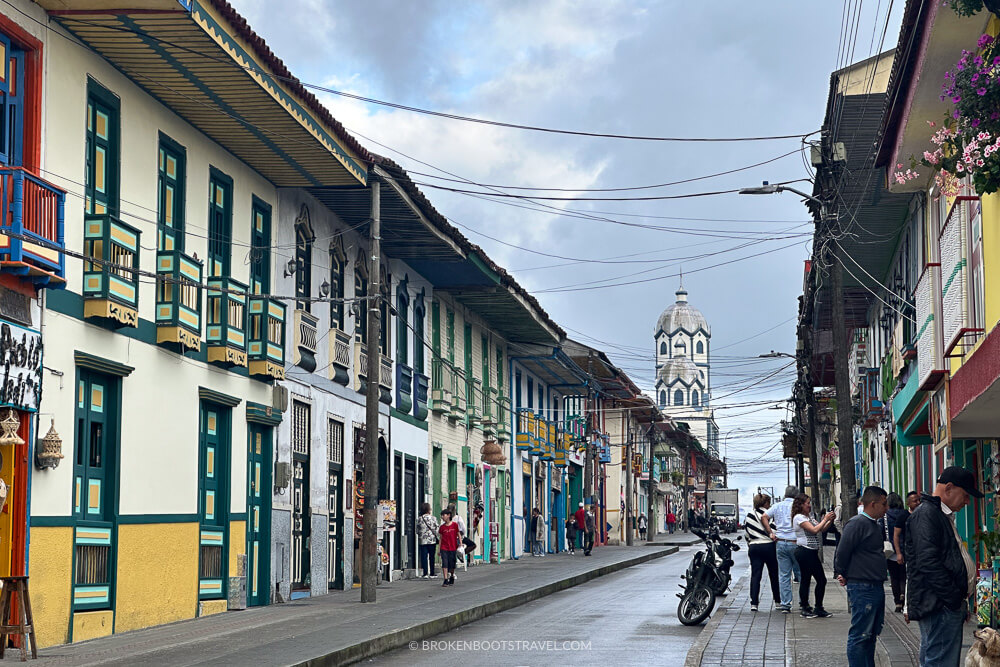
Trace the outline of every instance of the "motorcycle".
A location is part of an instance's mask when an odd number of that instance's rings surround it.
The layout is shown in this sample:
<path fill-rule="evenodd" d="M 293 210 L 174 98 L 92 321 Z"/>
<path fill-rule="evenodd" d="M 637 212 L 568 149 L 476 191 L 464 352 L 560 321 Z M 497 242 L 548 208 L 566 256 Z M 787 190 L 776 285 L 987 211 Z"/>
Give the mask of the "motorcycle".
<path fill-rule="evenodd" d="M 685 581 L 683 593 L 676 594 L 680 599 L 677 611 L 678 618 L 683 625 L 696 625 L 704 621 L 711 613 L 714 608 L 717 596 L 725 594 L 731 581 L 730 570 L 733 564 L 732 553 L 740 548 L 735 542 L 719 536 L 717 527 L 712 526 L 707 533 L 697 529 L 692 529 L 693 533 L 704 540 L 705 546 L 704 550 L 695 553 L 685 573 L 681 578 Z"/>

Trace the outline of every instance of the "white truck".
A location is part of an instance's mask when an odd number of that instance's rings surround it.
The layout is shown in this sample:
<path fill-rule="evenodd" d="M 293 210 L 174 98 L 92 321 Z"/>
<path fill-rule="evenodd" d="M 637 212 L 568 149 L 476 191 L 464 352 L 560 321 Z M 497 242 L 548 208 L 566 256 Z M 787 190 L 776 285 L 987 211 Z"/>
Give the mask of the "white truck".
<path fill-rule="evenodd" d="M 734 532 L 739 528 L 738 499 L 738 489 L 714 488 L 708 490 L 706 498 L 707 517 L 710 521 L 714 519 L 718 524 L 721 531 L 726 532 Z"/>

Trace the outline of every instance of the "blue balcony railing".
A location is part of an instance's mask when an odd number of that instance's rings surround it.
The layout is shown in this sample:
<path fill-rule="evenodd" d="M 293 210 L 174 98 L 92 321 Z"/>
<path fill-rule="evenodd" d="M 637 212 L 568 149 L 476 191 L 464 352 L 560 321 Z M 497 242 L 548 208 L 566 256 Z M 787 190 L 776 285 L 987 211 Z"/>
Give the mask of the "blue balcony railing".
<path fill-rule="evenodd" d="M 0 225 L 0 260 L 24 265 L 28 267 L 27 275 L 34 283 L 52 288 L 65 287 L 64 225 L 65 192 L 19 167 L 0 167 L 0 204 L 3 216 Z"/>

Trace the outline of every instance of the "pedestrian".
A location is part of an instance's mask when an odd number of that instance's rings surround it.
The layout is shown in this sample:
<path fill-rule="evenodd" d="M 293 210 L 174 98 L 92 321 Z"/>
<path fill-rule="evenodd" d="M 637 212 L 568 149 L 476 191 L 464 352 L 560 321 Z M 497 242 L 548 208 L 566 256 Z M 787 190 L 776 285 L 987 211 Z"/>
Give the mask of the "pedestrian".
<path fill-rule="evenodd" d="M 575 517 L 571 517 L 565 521 L 565 537 L 568 550 L 571 555 L 575 555 L 575 550 L 577 535 L 577 522 Z"/>
<path fill-rule="evenodd" d="M 751 567 L 750 597 L 752 613 L 758 611 L 760 599 L 760 586 L 764 568 L 767 568 L 774 606 L 782 603 L 779 582 L 779 571 L 776 548 L 777 536 L 772 530 L 765 528 L 761 518 L 771 504 L 770 496 L 758 493 L 753 498 L 754 508 L 745 516 L 744 527 Z"/>
<path fill-rule="evenodd" d="M 963 634 L 963 624 L 968 616 L 967 600 L 975 591 L 977 573 L 971 557 L 963 547 L 955 525 L 955 514 L 969 503 L 971 497 L 982 498 L 983 494 L 976 488 L 976 476 L 963 467 L 952 466 L 944 469 L 938 478 L 933 495 L 921 494 L 921 501 L 906 522 L 903 550 L 907 569 L 907 588 L 904 617 L 908 621 L 915 620 L 919 622 L 921 638 L 920 663 L 923 667 L 953 667 L 959 664 Z"/>
<path fill-rule="evenodd" d="M 876 641 L 884 625 L 885 605 L 884 581 L 887 569 L 887 561 L 884 551 L 884 529 L 878 524 L 887 511 L 888 503 L 885 490 L 876 486 L 869 486 L 862 492 L 862 510 L 845 524 L 840 544 L 835 556 L 836 571 L 840 573 L 837 578 L 839 583 L 847 588 L 848 601 L 851 612 L 851 626 L 848 633 L 846 653 L 850 667 L 874 667 Z"/>
<path fill-rule="evenodd" d="M 459 542 L 459 531 L 458 524 L 453 521 L 453 511 L 447 508 L 441 512 L 442 522 L 438 529 L 440 541 L 440 550 L 444 580 L 442 586 L 448 586 L 453 585 L 455 580 L 454 575 L 457 562 L 457 553 Z"/>
<path fill-rule="evenodd" d="M 834 521 L 834 513 L 828 513 L 818 522 L 814 522 L 811 517 L 811 499 L 806 494 L 800 494 L 794 499 L 791 511 L 796 537 L 795 557 L 801 570 L 799 591 L 800 611 L 802 618 L 826 618 L 833 615 L 823 607 L 827 579 L 819 555 L 823 534 Z M 815 608 L 809 605 L 810 578 L 815 580 Z"/>
<path fill-rule="evenodd" d="M 675 530 L 676 524 L 676 516 L 673 511 L 669 511 L 666 516 L 666 523 L 667 529 L 669 534 L 673 534 Z"/>
<path fill-rule="evenodd" d="M 902 611 L 904 602 L 905 580 L 905 565 L 895 538 L 895 526 L 901 517 L 905 520 L 909 514 L 904 507 L 902 499 L 896 492 L 888 493 L 888 509 L 883 520 L 883 537 L 893 545 L 893 554 L 886 559 L 895 609 L 897 613 Z"/>
<path fill-rule="evenodd" d="M 585 516 L 584 552 L 584 556 L 590 556 L 594 544 L 596 528 L 596 520 L 592 506 L 588 506 Z"/>
<path fill-rule="evenodd" d="M 780 603 L 777 608 L 783 613 L 790 613 L 792 604 L 792 578 L 799 579 L 799 567 L 794 556 L 796 545 L 796 537 L 792 521 L 791 507 L 794 499 L 798 494 L 798 489 L 795 485 L 786 486 L 784 499 L 766 510 L 762 516 L 762 522 L 765 528 L 774 532 L 777 538 L 776 545 L 776 554 L 779 570 Z"/>
<path fill-rule="evenodd" d="M 452 514 L 459 531 L 459 548 L 456 552 L 456 556 L 457 562 L 462 562 L 467 571 L 467 564 L 464 557 L 464 540 L 466 537 L 466 525 L 461 515 L 457 510 L 455 503 L 449 503 L 448 508 L 452 513 Z"/>
<path fill-rule="evenodd" d="M 421 514 L 418 521 L 419 549 L 420 566 L 423 572 L 421 578 L 436 578 L 435 569 L 435 553 L 439 539 L 438 534 L 439 525 L 437 519 L 432 515 L 430 502 L 421 504 Z"/>
<path fill-rule="evenodd" d="M 545 521 L 539 509 L 535 508 L 532 512 L 531 528 L 532 540 L 532 555 L 538 557 L 544 557 L 545 553 L 543 548 L 545 533 Z"/>
<path fill-rule="evenodd" d="M 574 514 L 574 517 L 576 521 L 576 530 L 581 548 L 583 547 L 585 533 L 586 513 L 584 502 L 580 502 L 578 509 Z"/>
<path fill-rule="evenodd" d="M 892 525 L 892 540 L 897 558 L 897 562 L 900 566 L 902 579 L 902 590 L 897 605 L 896 612 L 900 614 L 905 606 L 906 567 L 903 547 L 907 520 L 912 513 L 920 503 L 920 494 L 912 490 L 906 494 L 906 511 L 900 514 Z"/>
<path fill-rule="evenodd" d="M 646 540 L 647 524 L 647 518 L 645 513 L 641 513 L 637 519 L 639 535 L 641 540 Z"/>

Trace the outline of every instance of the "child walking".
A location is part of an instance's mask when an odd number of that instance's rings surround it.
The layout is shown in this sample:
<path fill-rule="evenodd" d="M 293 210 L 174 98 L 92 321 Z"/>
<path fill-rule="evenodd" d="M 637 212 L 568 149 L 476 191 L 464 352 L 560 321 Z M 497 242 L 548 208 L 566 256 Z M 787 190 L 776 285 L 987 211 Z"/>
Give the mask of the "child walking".
<path fill-rule="evenodd" d="M 457 559 L 456 555 L 459 541 L 459 525 L 452 520 L 453 516 L 451 509 L 446 509 L 441 512 L 442 522 L 438 529 L 440 537 L 440 551 L 444 581 L 442 586 L 454 585 L 454 576 Z"/>

